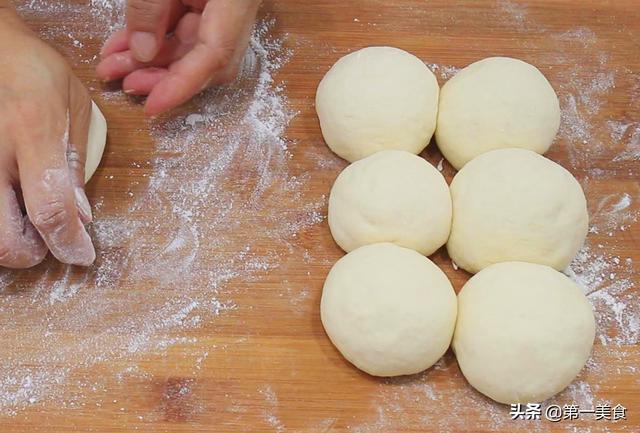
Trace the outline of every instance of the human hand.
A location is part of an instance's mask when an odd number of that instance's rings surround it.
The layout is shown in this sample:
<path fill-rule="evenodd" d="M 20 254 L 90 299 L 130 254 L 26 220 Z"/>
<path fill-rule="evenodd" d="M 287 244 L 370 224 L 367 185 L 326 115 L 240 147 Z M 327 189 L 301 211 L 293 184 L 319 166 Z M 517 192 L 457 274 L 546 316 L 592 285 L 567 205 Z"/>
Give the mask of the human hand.
<path fill-rule="evenodd" d="M 150 115 L 156 115 L 180 105 L 207 87 L 227 83 L 235 79 L 247 46 L 260 1 L 250 0 L 129 0 L 127 10 L 127 27 L 113 34 L 106 42 L 101 53 L 101 60 L 96 70 L 98 76 L 106 81 L 125 78 L 122 85 L 125 93 L 148 96 L 145 106 L 145 112 Z"/>
<path fill-rule="evenodd" d="M 49 249 L 60 262 L 79 265 L 89 265 L 95 260 L 95 253 L 91 240 L 83 224 L 91 220 L 91 208 L 84 192 L 84 172 L 85 150 L 91 111 L 91 100 L 86 90 L 59 53 L 40 40 L 23 25 L 13 11 L 7 8 L 0 8 L 0 56 L 3 66 L 0 70 L 0 266 L 19 268 L 31 267 L 41 262 Z"/>

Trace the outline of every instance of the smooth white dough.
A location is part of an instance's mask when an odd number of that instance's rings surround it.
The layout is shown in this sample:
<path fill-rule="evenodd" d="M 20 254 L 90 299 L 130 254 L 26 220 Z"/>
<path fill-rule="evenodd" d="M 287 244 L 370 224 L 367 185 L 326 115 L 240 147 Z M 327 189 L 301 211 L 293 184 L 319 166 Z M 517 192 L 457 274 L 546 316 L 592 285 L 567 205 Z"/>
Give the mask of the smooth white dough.
<path fill-rule="evenodd" d="M 595 322 L 591 306 L 580 288 L 563 274 L 546 266 L 521 262 L 506 262 L 490 266 L 472 277 L 464 286 L 458 296 L 458 317 L 452 345 L 462 372 L 470 384 L 480 392 L 501 403 L 530 403 L 543 401 L 561 391 L 577 376 L 589 357 L 595 334 Z"/>
<path fill-rule="evenodd" d="M 375 376 L 390 376 L 414 374 L 430 367 L 447 351 L 453 334 L 457 309 L 455 292 L 445 274 L 431 261 L 417 252 L 388 243 L 380 243 L 361 247 L 347 254 L 334 265 L 325 281 L 321 302 L 321 317 L 323 325 L 330 339 L 343 356 L 361 370 Z"/>
<path fill-rule="evenodd" d="M 520 60 L 504 57 L 493 57 L 478 61 L 461 70 L 442 87 L 440 94 L 439 110 L 437 128 L 435 133 L 438 146 L 446 159 L 458 170 L 476 156 L 493 149 L 513 147 L 529 149 L 541 154 L 547 151 L 554 139 L 560 124 L 560 108 L 556 93 L 542 73 L 535 67 Z"/>
<path fill-rule="evenodd" d="M 457 265 L 470 272 L 475 273 L 491 264 L 507 261 L 523 261 L 548 265 L 558 270 L 564 270 L 575 256 L 585 240 L 588 230 L 588 215 L 585 196 L 579 183 L 566 169 L 533 151 L 521 149 L 498 149 L 480 155 L 464 166 L 454 178 L 450 186 L 453 208 L 452 226 L 447 248 L 450 256 Z"/>
<path fill-rule="evenodd" d="M 389 150 L 379 152 L 351 164 L 340 173 L 331 190 L 328 209 L 328 221 L 333 237 L 340 247 L 348 252 L 364 245 L 381 242 L 389 242 L 415 250 L 425 255 L 429 255 L 447 242 L 451 225 L 452 209 L 449 188 L 442 174 L 424 159 L 406 151 Z"/>
<path fill-rule="evenodd" d="M 86 151 L 85 174 L 85 183 L 89 181 L 95 172 L 102 158 L 106 142 L 107 125 L 104 116 L 96 104 L 92 101 L 91 119 L 88 134 L 88 138 Z"/>
<path fill-rule="evenodd" d="M 390 149 L 405 150 L 415 154 L 420 153 L 429 143 L 435 128 L 437 113 L 439 86 L 434 75 L 420 59 L 401 49 L 390 47 L 368 47 L 349 54 L 338 60 L 326 74 L 318 86 L 316 97 L 316 108 L 323 136 L 328 146 L 341 157 L 352 162 L 382 150 Z"/>

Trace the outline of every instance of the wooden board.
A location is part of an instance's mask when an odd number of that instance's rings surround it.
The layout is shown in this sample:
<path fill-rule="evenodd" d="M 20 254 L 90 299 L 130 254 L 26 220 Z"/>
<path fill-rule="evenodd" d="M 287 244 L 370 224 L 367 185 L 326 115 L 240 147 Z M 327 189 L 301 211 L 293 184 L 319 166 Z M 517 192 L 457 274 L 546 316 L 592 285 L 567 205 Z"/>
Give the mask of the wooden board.
<path fill-rule="evenodd" d="M 130 279 L 95 290 L 95 295 L 111 299 L 85 326 L 66 318 L 79 296 L 54 283 L 81 281 L 76 288 L 87 299 L 99 275 L 90 271 L 69 271 L 50 260 L 28 272 L 1 271 L 0 281 L 16 281 L 0 292 L 2 372 L 17 375 L 0 377 L 0 430 L 4 432 L 359 432 L 439 431 L 640 432 L 640 388 L 638 332 L 628 329 L 639 316 L 637 300 L 640 251 L 638 142 L 640 138 L 640 8 L 637 1 L 498 1 L 266 0 L 260 17 L 275 20 L 267 37 L 283 41 L 291 56 L 274 77 L 287 86 L 281 95 L 296 113 L 286 131 L 290 156 L 286 172 L 275 173 L 304 183 L 297 196 L 280 204 L 285 222 L 298 221 L 298 230 L 274 243 L 262 233 L 275 225 L 266 207 L 244 213 L 221 247 L 211 238 L 207 259 L 216 270 L 221 251 L 241 250 L 251 238 L 251 256 L 259 259 L 258 267 L 221 280 L 218 288 L 181 276 L 188 285 L 173 284 L 161 292 L 154 278 Z M 411 51 L 433 67 L 442 84 L 452 71 L 486 56 L 503 55 L 517 57 L 535 64 L 547 75 L 561 97 L 564 126 L 548 156 L 568 168 L 586 188 L 593 227 L 580 275 L 604 295 L 592 298 L 599 312 L 599 335 L 591 362 L 572 388 L 553 401 L 560 405 L 575 403 L 588 410 L 600 404 L 625 405 L 627 419 L 614 422 L 583 414 L 579 420 L 547 421 L 511 420 L 508 407 L 495 404 L 469 388 L 450 353 L 435 367 L 418 376 L 389 380 L 372 378 L 350 366 L 332 346 L 322 330 L 318 308 L 323 278 L 342 253 L 332 240 L 325 220 L 302 223 L 320 202 L 319 215 L 326 214 L 326 196 L 334 179 L 344 165 L 323 143 L 313 105 L 316 86 L 326 70 L 343 54 L 367 45 L 392 45 Z M 131 210 L 131 200 L 150 191 L 158 156 L 176 151 L 158 146 L 136 100 L 104 92 L 105 87 L 93 78 L 94 56 L 103 40 L 90 31 L 94 17 L 87 6 L 51 14 L 44 1 L 20 3 L 28 22 L 68 56 L 102 108 L 110 124 L 107 156 L 88 188 L 89 198 L 99 205 L 97 220 L 162 221 L 155 207 Z M 128 352 L 121 345 L 132 344 L 131 328 L 114 318 L 120 309 L 133 312 L 187 294 L 197 299 L 217 296 L 233 302 L 233 309 L 203 315 L 197 326 L 166 324 L 167 343 Z M 54 337 L 59 341 L 84 340 L 106 346 L 53 356 L 33 356 Z M 167 241 L 165 234 L 150 230 L 143 239 L 115 238 L 97 248 L 118 254 L 143 240 L 151 249 Z M 246 154 L 223 184 L 243 198 L 243 185 L 259 174 Z M 460 289 L 469 275 L 453 269 L 445 251 L 439 250 L 432 258 Z M 40 323 L 44 303 L 52 301 L 51 326 L 39 342 L 29 323 Z M 278 192 L 283 182 L 274 181 L 261 199 L 277 211 Z M 433 142 L 423 154 L 435 166 L 442 158 Z M 42 390 L 16 385 L 16 381 L 34 380 Z M 54 303 L 56 291 L 68 294 L 68 304 Z M 99 322 L 124 325 L 105 334 Z M 456 172 L 445 163 L 443 172 L 449 182 Z M 119 2 L 95 1 L 94 8 L 102 8 Z M 102 354 L 89 361 L 88 353 Z M 19 394 L 22 388 L 35 394 Z"/>

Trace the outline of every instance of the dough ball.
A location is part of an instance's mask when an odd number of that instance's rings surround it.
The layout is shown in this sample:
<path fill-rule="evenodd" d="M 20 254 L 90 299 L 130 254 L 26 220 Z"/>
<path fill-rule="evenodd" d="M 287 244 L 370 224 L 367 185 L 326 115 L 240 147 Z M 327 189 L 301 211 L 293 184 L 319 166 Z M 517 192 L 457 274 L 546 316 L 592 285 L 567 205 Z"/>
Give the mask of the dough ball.
<path fill-rule="evenodd" d="M 405 151 L 389 150 L 379 152 L 355 162 L 342 171 L 334 183 L 329 200 L 328 219 L 332 235 L 340 247 L 348 252 L 364 245 L 381 242 L 389 242 L 415 250 L 428 256 L 447 242 L 451 225 L 451 199 L 448 186 L 442 174 L 424 159 Z"/>
<path fill-rule="evenodd" d="M 329 338 L 346 359 L 365 372 L 378 376 L 390 376 L 414 374 L 431 367 L 446 351 L 452 338 L 457 310 L 455 293 L 445 274 L 431 261 L 417 252 L 388 243 L 379 243 L 359 248 L 340 259 L 330 271 L 324 286 L 321 302 L 321 319 Z"/>
<path fill-rule="evenodd" d="M 492 264 L 507 261 L 523 261 L 548 265 L 558 270 L 564 270 L 575 256 L 585 240 L 588 229 L 588 215 L 585 197 L 580 185 L 569 172 L 559 165 L 532 151 L 521 149 L 499 149 L 480 155 L 462 168 L 454 178 L 450 186 L 453 206 L 452 226 L 447 248 L 450 256 L 455 263 L 467 271 L 474 273 Z"/>
<path fill-rule="evenodd" d="M 506 262 L 490 266 L 471 278 L 460 291 L 458 298 L 458 317 L 452 345 L 462 372 L 470 384 L 479 391 L 496 401 L 507 404 L 514 403 L 540 402 L 563 390 L 578 374 L 589 357 L 595 334 L 595 322 L 591 306 L 579 287 L 564 275 L 547 266 L 521 262 Z"/>
<path fill-rule="evenodd" d="M 541 154 L 548 150 L 560 126 L 560 109 L 557 96 L 550 84 L 541 72 L 535 67 L 520 60 L 503 57 L 493 57 L 476 62 L 461 70 L 441 88 L 436 139 L 438 146 L 445 157 L 455 168 L 459 169 L 476 156 L 494 149 L 514 147 L 529 149 Z"/>
<path fill-rule="evenodd" d="M 85 183 L 89 181 L 95 172 L 102 158 L 106 142 L 106 138 L 107 126 L 106 121 L 102 113 L 96 104 L 92 101 L 92 108 L 90 124 L 88 135 L 86 160 L 85 165 Z"/>
<path fill-rule="evenodd" d="M 344 56 L 335 63 L 319 84 L 316 96 L 316 108 L 324 138 L 328 146 L 341 157 L 352 162 L 381 150 L 390 149 L 405 150 L 418 155 L 427 145 L 433 134 L 436 122 L 439 88 L 436 78 L 420 59 L 405 51 L 390 47 L 368 47 Z"/>

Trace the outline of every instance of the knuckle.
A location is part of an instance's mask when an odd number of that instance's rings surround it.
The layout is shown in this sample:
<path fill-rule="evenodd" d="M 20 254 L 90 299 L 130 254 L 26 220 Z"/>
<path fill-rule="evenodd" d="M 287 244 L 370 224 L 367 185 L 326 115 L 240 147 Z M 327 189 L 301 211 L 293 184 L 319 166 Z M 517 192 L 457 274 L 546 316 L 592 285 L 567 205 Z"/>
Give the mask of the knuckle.
<path fill-rule="evenodd" d="M 73 166 L 81 164 L 85 163 L 84 162 L 79 151 L 73 147 L 69 147 L 67 150 L 66 157 L 67 155 L 67 161 L 69 166 Z"/>
<path fill-rule="evenodd" d="M 84 169 L 85 163 L 84 159 L 80 153 L 73 147 L 69 147 L 67 150 L 67 159 L 68 165 L 71 170 L 78 170 L 83 171 Z"/>
<path fill-rule="evenodd" d="M 52 200 L 37 207 L 33 214 L 32 221 L 33 225 L 41 232 L 49 232 L 54 231 L 66 225 L 68 214 L 64 205 L 60 200 Z"/>

